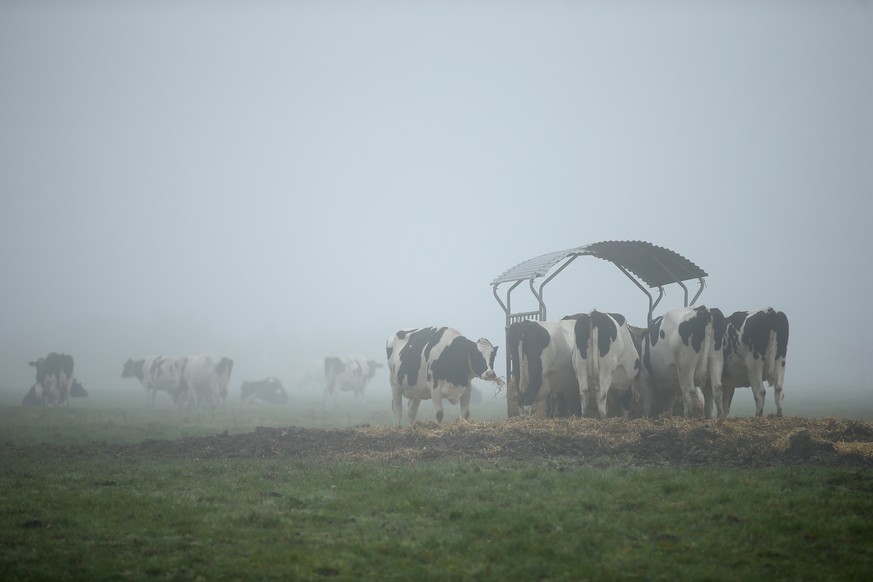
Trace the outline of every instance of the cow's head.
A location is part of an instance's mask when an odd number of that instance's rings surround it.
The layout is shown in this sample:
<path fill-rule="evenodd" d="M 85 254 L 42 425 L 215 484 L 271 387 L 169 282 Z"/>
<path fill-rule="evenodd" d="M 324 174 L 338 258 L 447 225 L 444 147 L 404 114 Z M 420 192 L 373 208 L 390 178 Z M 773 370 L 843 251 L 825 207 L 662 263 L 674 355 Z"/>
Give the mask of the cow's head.
<path fill-rule="evenodd" d="M 475 353 L 471 359 L 471 369 L 476 376 L 486 381 L 499 382 L 499 379 L 493 369 L 496 356 L 499 346 L 493 346 L 490 341 L 484 338 L 480 338 L 475 344 L 478 357 Z"/>
<path fill-rule="evenodd" d="M 245 399 L 252 395 L 253 391 L 253 388 L 248 380 L 241 383 L 240 392 L 240 398 Z"/>
<path fill-rule="evenodd" d="M 145 361 L 144 359 L 135 361 L 132 359 L 128 359 L 124 365 L 121 377 L 124 378 L 130 378 L 135 377 L 141 380 L 143 379 L 143 369 Z"/>
<path fill-rule="evenodd" d="M 29 362 L 28 365 L 35 368 L 37 375 L 36 379 L 37 383 L 42 383 L 43 380 L 46 373 L 46 357 L 41 357 L 36 360 Z"/>

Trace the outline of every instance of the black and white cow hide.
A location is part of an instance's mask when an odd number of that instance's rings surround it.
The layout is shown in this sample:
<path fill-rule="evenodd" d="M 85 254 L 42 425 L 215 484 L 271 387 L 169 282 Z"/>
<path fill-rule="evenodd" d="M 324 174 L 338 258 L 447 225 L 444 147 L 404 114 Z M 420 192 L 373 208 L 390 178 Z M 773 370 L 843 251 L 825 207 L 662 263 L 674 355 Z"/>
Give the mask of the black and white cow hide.
<path fill-rule="evenodd" d="M 437 421 L 441 421 L 443 417 L 442 399 L 446 398 L 452 404 L 460 403 L 462 418 L 469 419 L 469 404 L 471 392 L 471 379 L 477 378 L 502 384 L 492 369 L 498 348 L 483 338 L 475 342 L 466 338 L 457 330 L 446 327 L 429 327 L 417 329 L 400 330 L 387 339 L 386 350 L 390 381 L 392 388 L 392 407 L 395 417 L 395 427 L 400 427 L 402 418 L 402 397 L 409 399 L 408 412 L 409 423 L 414 424 L 421 400 L 432 400 Z"/>

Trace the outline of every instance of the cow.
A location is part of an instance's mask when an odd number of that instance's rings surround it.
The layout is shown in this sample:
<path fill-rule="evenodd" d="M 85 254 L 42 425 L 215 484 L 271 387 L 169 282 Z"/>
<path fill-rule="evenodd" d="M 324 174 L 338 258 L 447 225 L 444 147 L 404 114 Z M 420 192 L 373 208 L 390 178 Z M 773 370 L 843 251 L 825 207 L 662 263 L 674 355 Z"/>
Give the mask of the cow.
<path fill-rule="evenodd" d="M 36 368 L 36 384 L 34 388 L 36 398 L 47 405 L 64 406 L 68 405 L 68 401 L 73 382 L 74 359 L 70 355 L 52 352 L 45 357 L 29 362 L 29 366 Z"/>
<path fill-rule="evenodd" d="M 137 378 L 145 389 L 152 406 L 154 407 L 157 391 L 165 391 L 170 395 L 174 404 L 181 405 L 188 403 L 187 387 L 182 375 L 187 363 L 188 357 L 174 357 L 155 356 L 137 360 L 129 359 L 124 365 L 121 378 Z"/>
<path fill-rule="evenodd" d="M 621 414 L 626 417 L 632 394 L 632 387 L 640 368 L 639 355 L 623 315 L 595 311 L 567 316 L 556 322 L 521 321 L 511 324 L 507 335 L 509 344 L 512 373 L 516 383 L 520 408 L 524 414 L 529 414 L 536 403 L 549 403 L 552 397 L 556 399 L 558 414 L 575 413 L 584 415 L 594 411 L 588 411 L 590 398 L 594 396 L 596 414 L 602 418 L 607 416 L 607 398 L 611 390 L 621 407 Z"/>
<path fill-rule="evenodd" d="M 187 393 L 188 402 L 203 407 L 215 407 L 224 405 L 227 394 L 227 388 L 234 361 L 228 357 L 212 354 L 200 354 L 187 357 L 182 376 L 184 381 L 183 386 Z"/>
<path fill-rule="evenodd" d="M 367 359 L 361 356 L 330 356 L 324 358 L 324 369 L 327 394 L 333 395 L 338 391 L 352 391 L 356 397 L 362 394 L 367 383 L 373 378 L 377 369 L 383 367 L 382 363 Z"/>
<path fill-rule="evenodd" d="M 644 416 L 652 416 L 654 411 L 672 413 L 674 398 L 681 393 L 684 416 L 690 416 L 695 407 L 698 386 L 704 394 L 704 414 L 706 418 L 712 417 L 712 401 L 715 401 L 719 418 L 723 416 L 721 379 L 723 359 L 719 338 L 724 327 L 724 317 L 720 310 L 698 306 L 672 309 L 654 320 L 651 325 L 644 333 L 642 344 L 642 367 L 640 377 Z M 656 400 L 660 402 L 659 410 L 653 411 Z"/>
<path fill-rule="evenodd" d="M 621 406 L 621 416 L 627 417 L 633 393 L 632 387 L 640 371 L 640 359 L 634 340 L 623 315 L 615 313 L 605 313 L 594 310 L 589 313 L 566 316 L 563 320 L 574 320 L 573 338 L 574 342 L 572 359 L 580 394 L 581 412 L 584 417 L 589 401 L 589 386 L 592 390 L 599 416 L 604 419 L 607 415 L 607 396 L 611 390 Z"/>
<path fill-rule="evenodd" d="M 468 419 L 472 379 L 477 378 L 503 385 L 492 368 L 499 348 L 483 337 L 474 343 L 455 329 L 447 327 L 427 327 L 423 328 L 400 330 L 390 336 L 385 344 L 390 382 L 392 389 L 392 408 L 395 418 L 395 427 L 400 429 L 402 417 L 402 397 L 408 398 L 408 417 L 410 425 L 414 424 L 421 400 L 432 399 L 437 422 L 441 422 L 443 415 L 442 399 L 446 398 L 451 404 L 460 403 L 462 418 Z"/>
<path fill-rule="evenodd" d="M 735 387 L 751 387 L 756 406 L 756 417 L 762 417 L 766 393 L 763 382 L 766 381 L 773 389 L 777 416 L 783 416 L 783 389 L 789 331 L 789 324 L 786 314 L 769 307 L 752 311 L 737 311 L 727 318 L 727 327 L 725 333 L 723 383 L 723 405 L 726 417 L 729 413 Z"/>
<path fill-rule="evenodd" d="M 564 415 L 570 412 L 581 413 L 581 408 L 577 409 L 579 394 L 579 386 L 573 366 L 573 354 L 575 342 L 574 333 L 575 322 L 571 320 L 544 322 L 523 320 L 511 324 L 507 331 L 507 341 L 510 358 L 510 373 L 515 382 L 519 407 L 522 414 L 529 415 L 535 408 L 544 409 L 551 415 L 552 402 L 556 402 L 557 414 Z"/>
<path fill-rule="evenodd" d="M 281 382 L 277 378 L 271 377 L 262 380 L 253 382 L 245 381 L 241 384 L 240 393 L 240 398 L 250 403 L 259 400 L 265 403 L 274 404 L 283 404 L 287 402 L 288 396 L 286 391 Z"/>
<path fill-rule="evenodd" d="M 25 395 L 22 400 L 22 406 L 46 406 L 48 403 L 44 397 L 45 395 L 40 384 L 38 383 L 32 386 Z M 87 397 L 88 393 L 79 381 L 74 378 L 70 388 L 70 397 Z"/>

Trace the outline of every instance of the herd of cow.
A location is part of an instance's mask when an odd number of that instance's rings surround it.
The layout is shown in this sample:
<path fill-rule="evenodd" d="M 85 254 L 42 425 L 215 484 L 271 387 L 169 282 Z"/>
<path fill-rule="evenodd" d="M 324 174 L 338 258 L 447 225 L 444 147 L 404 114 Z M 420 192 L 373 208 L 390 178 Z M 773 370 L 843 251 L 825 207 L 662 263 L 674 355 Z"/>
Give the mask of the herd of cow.
<path fill-rule="evenodd" d="M 176 406 L 212 408 L 224 405 L 228 392 L 228 385 L 233 366 L 233 359 L 213 354 L 171 357 L 157 356 L 137 360 L 128 359 L 123 366 L 121 378 L 136 378 L 145 389 L 150 402 L 154 406 L 158 392 L 166 392 Z M 84 397 L 88 395 L 83 386 L 73 377 L 74 361 L 72 355 L 52 353 L 29 364 L 36 369 L 36 382 L 28 391 L 23 399 L 24 406 L 67 406 L 71 397 Z M 343 357 L 332 356 L 324 359 L 327 393 L 332 394 L 338 391 L 351 391 L 357 396 L 363 393 L 365 386 L 382 364 L 359 356 Z M 259 401 L 271 404 L 287 403 L 288 395 L 281 381 L 273 376 L 259 381 L 243 381 L 240 387 L 240 398 L 247 402 Z"/>
<path fill-rule="evenodd" d="M 507 328 L 510 371 L 515 398 L 522 414 L 538 410 L 550 415 L 628 416 L 636 390 L 641 396 L 641 416 L 672 413 L 675 399 L 680 396 L 684 415 L 690 415 L 699 391 L 703 394 L 705 418 L 711 418 L 714 401 L 718 418 L 728 417 L 735 387 L 752 387 L 757 416 L 763 416 L 766 381 L 773 389 L 777 415 L 781 417 L 789 325 L 784 313 L 768 308 L 726 316 L 718 309 L 699 306 L 669 310 L 644 329 L 629 325 L 623 315 L 596 311 L 568 316 L 559 321 L 517 321 Z M 493 368 L 498 348 L 485 338 L 474 342 L 450 327 L 431 327 L 398 331 L 387 339 L 386 350 L 395 426 L 401 426 L 403 397 L 408 400 L 408 421 L 414 424 L 421 400 L 432 400 L 437 422 L 443 419 L 442 399 L 460 405 L 462 418 L 469 418 L 473 377 L 503 385 Z M 139 379 L 153 405 L 158 392 L 166 392 L 177 406 L 218 407 L 225 403 L 233 361 L 225 356 L 202 354 L 193 356 L 129 359 L 124 365 L 121 377 Z M 29 364 L 36 369 L 36 382 L 23 399 L 25 405 L 64 406 L 71 397 L 87 396 L 87 392 L 73 376 L 74 358 L 65 354 L 52 353 Z M 323 359 L 327 395 L 345 391 L 360 395 L 382 364 L 360 356 L 344 357 L 333 356 Z M 272 377 L 240 385 L 240 399 L 278 404 L 288 402 L 287 392 L 278 379 Z"/>
<path fill-rule="evenodd" d="M 764 415 L 765 381 L 773 387 L 777 415 L 782 416 L 783 388 L 789 328 L 786 314 L 771 308 L 737 312 L 726 318 L 719 309 L 700 306 L 674 309 L 655 319 L 647 329 L 630 326 L 623 315 L 596 311 L 568 316 L 559 321 L 522 320 L 511 324 L 507 331 L 511 378 L 519 408 L 526 415 L 537 409 L 549 415 L 629 416 L 635 386 L 641 395 L 641 416 L 672 413 L 675 399 L 681 395 L 683 415 L 691 416 L 699 388 L 704 398 L 704 417 L 711 418 L 714 401 L 718 418 L 728 417 L 735 388 L 751 386 L 756 405 L 756 416 Z M 486 338 L 474 343 L 448 327 L 400 331 L 388 340 L 387 350 L 395 426 L 401 426 L 402 396 L 408 399 L 408 420 L 414 424 L 420 400 L 433 399 L 437 422 L 443 418 L 441 398 L 460 403 L 462 417 L 469 418 L 470 380 L 476 378 L 501 383 L 492 369 L 497 350 Z"/>

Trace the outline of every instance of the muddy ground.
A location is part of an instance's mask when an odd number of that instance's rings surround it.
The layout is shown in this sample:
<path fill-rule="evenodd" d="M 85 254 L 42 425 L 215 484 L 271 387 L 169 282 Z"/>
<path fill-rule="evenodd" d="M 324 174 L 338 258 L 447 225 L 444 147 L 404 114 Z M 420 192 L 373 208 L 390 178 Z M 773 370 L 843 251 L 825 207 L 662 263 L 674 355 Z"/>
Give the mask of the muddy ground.
<path fill-rule="evenodd" d="M 414 462 L 428 460 L 478 460 L 503 461 L 540 459 L 584 464 L 606 462 L 615 459 L 634 464 L 738 467 L 757 468 L 783 465 L 813 465 L 873 468 L 873 423 L 836 418 L 741 418 L 718 421 L 688 420 L 676 417 L 655 420 L 591 419 L 540 420 L 516 418 L 499 422 L 479 422 L 421 423 L 411 428 L 398 429 L 366 426 L 345 429 L 259 428 L 249 433 L 166 440 L 149 440 L 136 444 L 99 443 L 51 448 L 60 455 L 107 455 L 200 459 L 235 458 L 276 458 L 326 460 Z"/>

